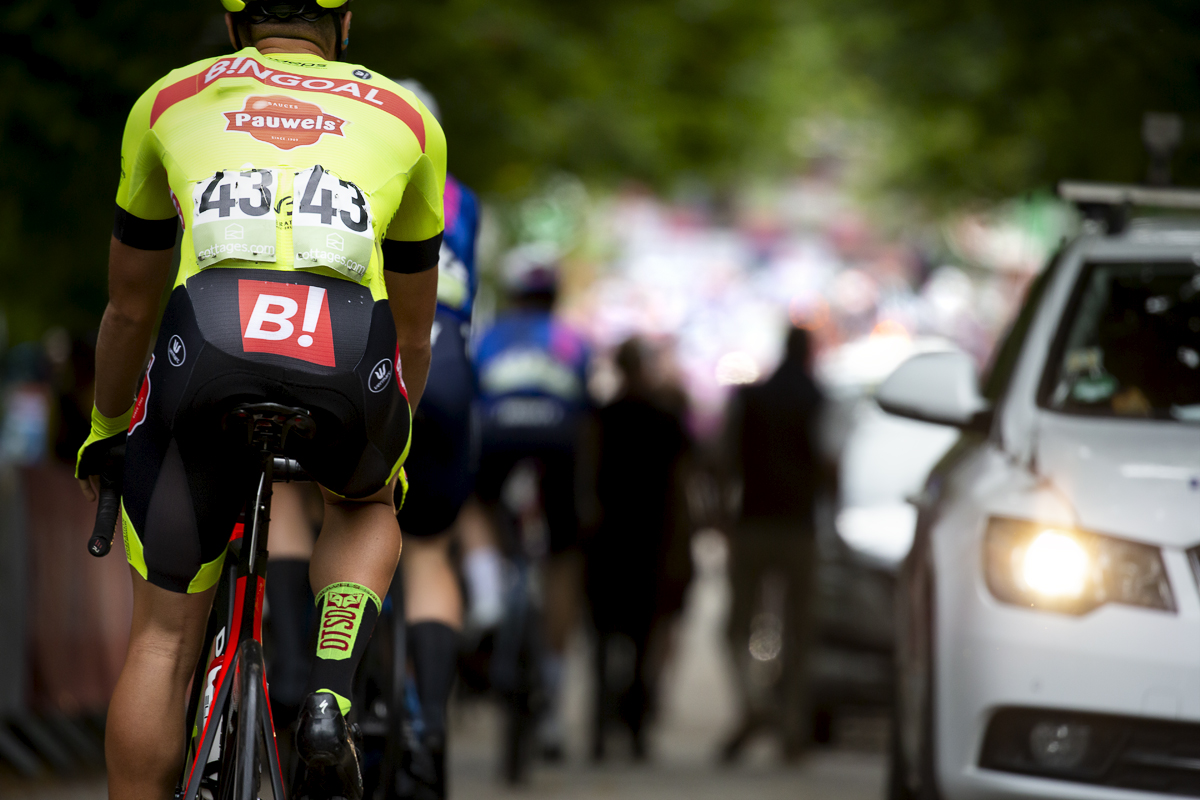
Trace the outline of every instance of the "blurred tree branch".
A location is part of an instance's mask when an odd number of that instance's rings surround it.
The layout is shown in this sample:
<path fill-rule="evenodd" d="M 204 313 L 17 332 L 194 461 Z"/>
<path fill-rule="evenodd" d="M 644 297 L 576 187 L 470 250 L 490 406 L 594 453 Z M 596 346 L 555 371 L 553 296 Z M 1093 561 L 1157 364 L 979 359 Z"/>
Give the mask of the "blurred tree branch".
<path fill-rule="evenodd" d="M 1191 122 L 1173 170 L 1181 182 L 1200 183 L 1200 10 L 1184 0 L 643 0 L 358 0 L 349 58 L 392 77 L 418 77 L 439 98 L 450 143 L 450 169 L 492 197 L 521 195 L 561 170 L 600 184 L 635 178 L 663 188 L 685 176 L 728 188 L 784 173 L 818 153 L 813 137 L 844 146 L 850 130 L 875 131 L 855 145 L 873 184 L 912 191 L 932 204 L 1005 197 L 1050 185 L 1061 176 L 1138 181 L 1145 170 L 1138 125 L 1146 110 L 1179 111 Z M 119 143 L 125 116 L 138 95 L 170 69 L 229 50 L 216 0 L 175 3 L 123 0 L 9 0 L 0 11 L 0 300 L 16 340 L 38 335 L 51 323 L 82 330 L 95 326 L 105 298 L 105 255 L 119 166 Z"/>

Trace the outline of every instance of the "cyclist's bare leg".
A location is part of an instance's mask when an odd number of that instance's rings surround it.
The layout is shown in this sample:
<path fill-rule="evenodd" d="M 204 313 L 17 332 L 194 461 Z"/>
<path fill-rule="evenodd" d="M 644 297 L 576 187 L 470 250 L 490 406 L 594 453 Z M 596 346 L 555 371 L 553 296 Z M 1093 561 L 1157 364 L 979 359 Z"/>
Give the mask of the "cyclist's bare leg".
<path fill-rule="evenodd" d="M 367 646 L 400 558 L 401 533 L 393 511 L 393 481 L 370 497 L 353 500 L 342 498 L 322 488 L 326 506 L 322 530 L 315 545 L 309 571 L 311 585 L 317 600 L 317 651 L 305 693 L 305 703 L 322 703 L 313 693 L 330 693 L 337 701 L 343 715 L 348 714 L 352 704 L 354 674 Z"/>
<path fill-rule="evenodd" d="M 352 705 L 354 675 L 366 649 L 400 557 L 401 535 L 393 505 L 394 481 L 369 497 L 353 500 L 340 497 L 321 487 L 326 507 L 322 529 L 314 548 L 309 574 L 317 602 L 317 649 L 296 728 L 296 747 L 302 766 L 293 788 L 293 797 L 340 796 L 358 800 L 363 790 L 359 761 L 346 718 Z"/>
<path fill-rule="evenodd" d="M 352 582 L 365 586 L 382 598 L 387 592 L 400 558 L 402 539 L 393 504 L 394 481 L 370 497 L 354 500 L 339 497 L 322 487 L 325 504 L 325 516 L 320 535 L 313 550 L 310 573 L 314 593 L 333 583 Z"/>
<path fill-rule="evenodd" d="M 450 531 L 435 537 L 427 538 L 410 537 L 402 559 L 409 648 L 414 668 L 424 725 L 422 743 L 433 760 L 433 776 L 423 778 L 437 797 L 445 797 L 445 764 L 447 708 L 455 680 L 463 613 L 461 593 L 449 557 Z"/>
<path fill-rule="evenodd" d="M 308 491 L 312 484 L 281 483 L 274 486 L 271 507 L 270 530 L 270 560 L 285 559 L 308 560 L 312 557 L 314 543 L 312 513 L 309 508 Z"/>
<path fill-rule="evenodd" d="M 580 590 L 582 579 L 582 555 L 574 549 L 548 556 L 543 565 L 543 573 L 545 597 L 543 610 L 547 649 L 542 658 L 541 673 L 546 699 L 546 707 L 539 726 L 539 736 L 544 755 L 553 761 L 562 758 L 564 736 L 561 717 L 562 686 L 565 676 L 567 646 L 578 616 Z"/>
<path fill-rule="evenodd" d="M 489 513 L 477 499 L 471 498 L 464 507 L 456 523 L 459 539 L 463 551 L 462 562 L 471 602 L 468 617 L 474 625 L 480 628 L 488 628 L 498 623 L 502 616 L 504 599 L 503 560 Z"/>
<path fill-rule="evenodd" d="M 552 653 L 565 656 L 569 638 L 574 629 L 578 614 L 580 589 L 582 580 L 582 556 L 577 550 L 571 550 L 547 556 L 543 573 L 546 597 L 544 614 L 547 644 Z"/>
<path fill-rule="evenodd" d="M 449 550 L 451 530 L 434 537 L 424 538 L 410 537 L 406 544 L 403 559 L 406 616 L 410 624 L 425 622 L 438 622 L 455 629 L 461 628 L 463 611 L 461 594 L 456 576 L 450 561 Z"/>
<path fill-rule="evenodd" d="M 134 602 L 131 634 L 126 659 L 109 708 L 105 737 L 109 797 L 113 800 L 170 800 L 183 764 L 186 690 L 200 655 L 206 625 L 215 589 L 196 594 L 180 594 L 152 585 L 132 569 Z"/>

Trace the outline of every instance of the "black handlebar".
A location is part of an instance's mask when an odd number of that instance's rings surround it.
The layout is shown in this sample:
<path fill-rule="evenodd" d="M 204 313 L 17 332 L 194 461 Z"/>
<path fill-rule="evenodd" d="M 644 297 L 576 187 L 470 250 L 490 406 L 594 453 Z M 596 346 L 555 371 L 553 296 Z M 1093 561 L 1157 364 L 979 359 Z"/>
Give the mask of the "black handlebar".
<path fill-rule="evenodd" d="M 100 491 L 95 526 L 88 544 L 88 552 L 95 557 L 103 557 L 110 552 L 115 529 L 120 512 L 122 480 L 125 446 L 116 446 L 109 453 L 100 476 Z"/>

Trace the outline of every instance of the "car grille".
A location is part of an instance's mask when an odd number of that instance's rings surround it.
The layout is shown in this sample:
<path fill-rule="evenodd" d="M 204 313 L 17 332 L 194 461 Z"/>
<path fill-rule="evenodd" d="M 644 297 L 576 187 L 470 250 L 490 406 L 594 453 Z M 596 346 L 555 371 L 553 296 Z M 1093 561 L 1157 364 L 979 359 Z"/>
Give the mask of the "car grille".
<path fill-rule="evenodd" d="M 1142 718 L 1078 713 L 1046 709 L 1006 708 L 996 711 L 988 727 L 980 758 L 980 766 L 989 769 L 1075 782 L 1171 795 L 1200 797 L 1200 724 L 1172 722 Z"/>

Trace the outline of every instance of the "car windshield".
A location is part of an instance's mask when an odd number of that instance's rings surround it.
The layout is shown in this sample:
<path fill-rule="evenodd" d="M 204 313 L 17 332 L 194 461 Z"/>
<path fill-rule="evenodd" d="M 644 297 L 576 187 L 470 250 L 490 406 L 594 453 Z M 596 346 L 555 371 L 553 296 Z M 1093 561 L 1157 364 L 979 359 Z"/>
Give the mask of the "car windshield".
<path fill-rule="evenodd" d="M 1087 266 L 1061 333 L 1064 337 L 1054 351 L 1044 399 L 1049 408 L 1069 413 L 1200 422 L 1200 268 L 1190 262 L 1156 262 L 1152 263 L 1096 263 Z"/>

